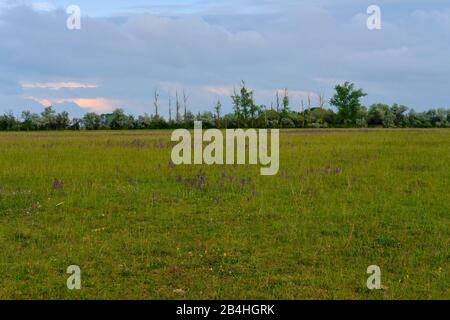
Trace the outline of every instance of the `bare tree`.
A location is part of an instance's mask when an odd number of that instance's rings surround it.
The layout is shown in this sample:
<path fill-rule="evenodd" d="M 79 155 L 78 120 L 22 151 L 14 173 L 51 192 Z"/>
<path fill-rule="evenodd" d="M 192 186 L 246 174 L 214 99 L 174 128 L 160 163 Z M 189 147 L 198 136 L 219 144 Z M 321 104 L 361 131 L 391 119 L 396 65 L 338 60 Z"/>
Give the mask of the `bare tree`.
<path fill-rule="evenodd" d="M 321 116 L 321 122 L 324 123 L 325 111 L 324 106 L 325 108 L 325 96 L 323 92 L 320 92 L 318 95 L 318 102 L 320 110 Z"/>
<path fill-rule="evenodd" d="M 302 126 L 304 129 L 305 125 L 305 114 L 304 105 L 304 101 L 302 98 L 301 102 L 301 106 L 302 120 Z"/>
<path fill-rule="evenodd" d="M 159 110 L 159 93 L 157 87 L 154 92 L 154 102 L 155 112 L 155 116 L 158 117 L 159 115 L 158 108 Z"/>
<path fill-rule="evenodd" d="M 280 97 L 278 89 L 276 92 L 276 111 L 279 112 L 280 104 Z"/>
<path fill-rule="evenodd" d="M 189 96 L 186 93 L 184 89 L 183 90 L 183 96 L 184 112 L 184 120 L 186 128 L 187 126 L 187 120 L 188 122 L 187 116 L 188 104 L 188 100 Z"/>
<path fill-rule="evenodd" d="M 267 109 L 265 105 L 264 108 L 264 114 L 265 128 L 268 128 L 268 124 Z M 273 104 L 272 106 L 272 111 L 273 109 Z"/>
<path fill-rule="evenodd" d="M 180 118 L 180 103 L 177 89 L 176 91 L 176 122 L 179 123 L 181 119 Z"/>
<path fill-rule="evenodd" d="M 284 92 L 282 103 L 283 105 L 283 110 L 286 111 L 289 105 L 289 100 L 288 89 L 286 88 L 285 87 Z"/>
<path fill-rule="evenodd" d="M 308 94 L 308 98 L 307 96 L 308 103 L 308 107 L 309 123 L 311 124 L 312 117 L 311 106 L 311 97 L 309 92 Z"/>
<path fill-rule="evenodd" d="M 172 120 L 172 98 L 170 92 L 169 94 L 168 100 L 169 108 L 169 122 L 173 121 Z"/>
<path fill-rule="evenodd" d="M 217 128 L 221 129 L 220 128 L 220 118 L 221 106 L 222 106 L 219 98 L 218 100 L 215 107 L 216 117 L 217 124 Z"/>

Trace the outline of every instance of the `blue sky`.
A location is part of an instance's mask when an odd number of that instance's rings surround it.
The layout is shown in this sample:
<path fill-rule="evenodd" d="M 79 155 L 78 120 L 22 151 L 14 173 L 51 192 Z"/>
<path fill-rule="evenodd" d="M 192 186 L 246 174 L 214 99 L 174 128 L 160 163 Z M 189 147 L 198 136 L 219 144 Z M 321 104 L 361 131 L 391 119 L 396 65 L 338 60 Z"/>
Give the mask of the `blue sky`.
<path fill-rule="evenodd" d="M 227 111 L 231 111 L 230 94 L 243 78 L 254 91 L 257 103 L 270 105 L 277 90 L 287 87 L 291 91 L 293 109 L 300 109 L 301 101 L 310 96 L 314 102 L 319 92 L 330 98 L 336 84 L 350 80 L 369 94 L 364 100 L 366 106 L 376 102 L 401 103 L 417 110 L 438 107 L 450 107 L 450 3 L 446 0 L 319 0 L 315 1 L 293 0 L 186 0 L 182 1 L 58 0 L 52 1 L 0 0 L 0 112 L 12 112 L 17 115 L 27 109 L 37 112 L 49 104 L 78 116 L 88 111 L 107 112 L 119 107 L 133 114 L 153 111 L 152 104 L 153 89 L 158 88 L 161 94 L 162 114 L 168 114 L 167 99 L 184 90 L 189 94 L 189 107 L 194 112 L 210 110 L 219 98 Z M 371 3 L 380 6 L 382 15 L 382 30 L 371 31 L 366 28 L 367 8 Z M 76 3 L 81 9 L 81 30 L 69 31 L 66 27 L 66 6 Z"/>

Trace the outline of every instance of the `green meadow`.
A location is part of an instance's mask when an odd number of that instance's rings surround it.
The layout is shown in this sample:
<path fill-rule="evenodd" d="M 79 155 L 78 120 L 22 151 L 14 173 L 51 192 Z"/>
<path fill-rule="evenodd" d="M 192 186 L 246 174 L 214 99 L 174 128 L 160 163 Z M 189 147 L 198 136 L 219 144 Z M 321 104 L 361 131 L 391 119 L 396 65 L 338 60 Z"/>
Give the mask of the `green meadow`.
<path fill-rule="evenodd" d="M 276 176 L 261 176 L 258 166 L 204 165 L 174 166 L 169 162 L 173 145 L 170 141 L 170 131 L 128 131 L 0 133 L 0 299 L 434 299 L 450 299 L 450 129 L 371 130 L 288 130 L 280 132 L 280 170 Z M 376 264 L 381 268 L 382 290 L 367 290 L 367 267 Z M 71 265 L 81 266 L 82 290 L 68 290 L 66 269 Z"/>

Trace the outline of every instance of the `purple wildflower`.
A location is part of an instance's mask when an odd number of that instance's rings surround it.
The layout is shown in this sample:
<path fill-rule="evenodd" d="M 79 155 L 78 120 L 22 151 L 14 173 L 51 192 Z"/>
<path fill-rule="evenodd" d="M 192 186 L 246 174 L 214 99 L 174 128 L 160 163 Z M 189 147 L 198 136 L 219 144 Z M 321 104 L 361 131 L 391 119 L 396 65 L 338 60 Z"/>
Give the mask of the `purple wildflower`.
<path fill-rule="evenodd" d="M 183 180 L 182 176 L 180 174 L 177 179 L 178 183 L 181 183 Z"/>
<path fill-rule="evenodd" d="M 334 169 L 334 174 L 337 175 L 341 173 L 341 169 L 339 166 Z"/>
<path fill-rule="evenodd" d="M 230 183 L 233 184 L 235 179 L 235 177 L 234 176 L 230 176 Z"/>
<path fill-rule="evenodd" d="M 201 175 L 197 184 L 196 188 L 199 189 L 205 184 L 205 176 L 203 175 Z"/>
<path fill-rule="evenodd" d="M 239 189 L 242 190 L 245 184 L 246 180 L 242 178 L 239 180 L 240 185 Z"/>
<path fill-rule="evenodd" d="M 59 190 L 63 188 L 64 184 L 64 182 L 63 181 L 58 179 L 54 179 L 53 184 L 53 189 L 55 190 Z"/>
<path fill-rule="evenodd" d="M 251 187 L 252 193 L 252 195 L 255 199 L 256 195 L 256 189 L 254 185 L 252 185 Z"/>
<path fill-rule="evenodd" d="M 175 165 L 172 160 L 169 160 L 168 165 L 169 168 L 174 168 L 175 166 Z"/>

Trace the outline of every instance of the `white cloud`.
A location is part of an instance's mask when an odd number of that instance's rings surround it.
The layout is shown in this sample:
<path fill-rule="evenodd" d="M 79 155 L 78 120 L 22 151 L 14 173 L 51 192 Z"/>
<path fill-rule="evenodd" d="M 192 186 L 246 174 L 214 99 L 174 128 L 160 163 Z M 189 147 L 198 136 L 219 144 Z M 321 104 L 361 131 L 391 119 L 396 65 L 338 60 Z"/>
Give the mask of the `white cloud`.
<path fill-rule="evenodd" d="M 333 2 L 324 0 L 319 4 L 302 1 L 280 2 L 265 0 L 263 7 L 268 9 L 262 14 L 240 15 L 216 6 L 214 15 L 205 17 L 189 15 L 178 17 L 162 17 L 146 14 L 118 18 L 84 17 L 81 30 L 72 32 L 65 27 L 66 13 L 62 10 L 37 12 L 26 7 L 5 9 L 0 15 L 0 95 L 33 96 L 51 101 L 78 101 L 81 106 L 94 105 L 99 109 L 117 106 L 105 101 L 122 101 L 118 105 L 132 112 L 151 111 L 153 89 L 157 87 L 162 90 L 161 99 L 163 112 L 167 113 L 167 96 L 185 88 L 190 95 L 190 106 L 194 112 L 203 111 L 212 106 L 218 97 L 222 97 L 224 109 L 231 111 L 230 97 L 234 84 L 237 88 L 242 78 L 254 90 L 257 103 L 270 105 L 276 90 L 287 87 L 291 93 L 295 103 L 310 94 L 324 91 L 328 97 L 338 82 L 351 81 L 364 88 L 369 95 L 367 102 L 393 102 L 400 97 L 405 100 L 397 101 L 424 109 L 434 105 L 449 103 L 446 84 L 450 82 L 449 62 L 450 45 L 442 40 L 444 33 L 437 35 L 416 22 L 431 19 L 445 25 L 446 16 L 439 13 L 402 14 L 398 21 L 383 13 L 383 31 L 368 32 L 365 22 L 365 7 L 349 0 L 346 4 L 353 9 L 344 18 L 337 16 L 343 13 L 325 9 Z M 26 108 L 29 101 L 24 100 L 22 105 L 14 103 L 15 108 Z M 11 108 L 3 105 L 7 98 L 0 98 L 0 108 Z M 283 15 L 277 14 L 276 6 L 285 10 Z M 100 97 L 105 100 L 103 104 L 93 103 Z"/>
<path fill-rule="evenodd" d="M 54 82 L 44 83 L 36 82 L 34 83 L 26 82 L 21 84 L 22 88 L 27 89 L 47 89 L 51 90 L 72 89 L 77 89 L 98 88 L 98 86 L 97 85 L 89 84 L 84 84 L 76 82 Z"/>
<path fill-rule="evenodd" d="M 34 10 L 39 11 L 51 11 L 56 10 L 56 8 L 55 4 L 51 2 L 46 1 L 44 2 L 35 2 L 31 3 L 31 6 Z"/>

